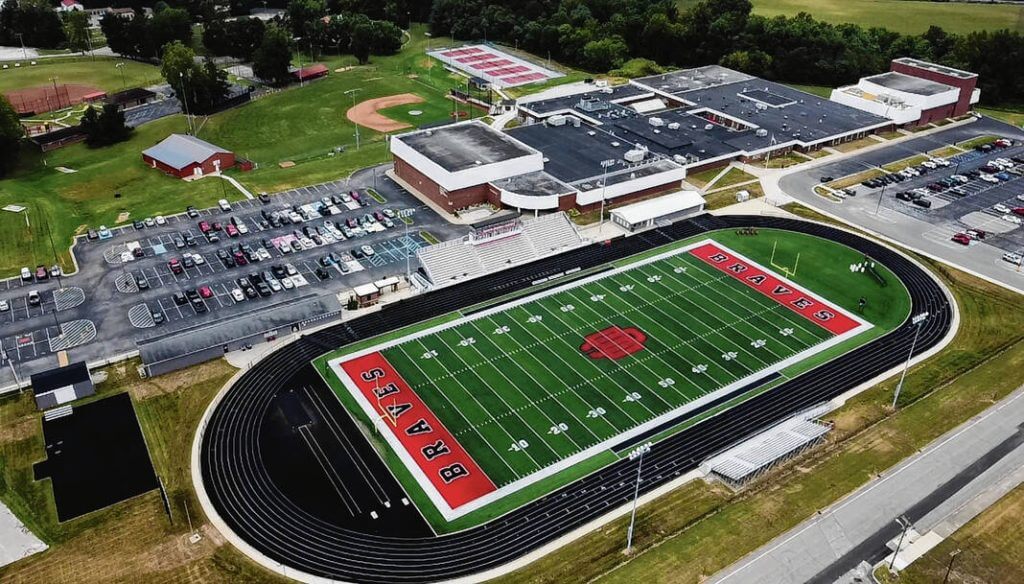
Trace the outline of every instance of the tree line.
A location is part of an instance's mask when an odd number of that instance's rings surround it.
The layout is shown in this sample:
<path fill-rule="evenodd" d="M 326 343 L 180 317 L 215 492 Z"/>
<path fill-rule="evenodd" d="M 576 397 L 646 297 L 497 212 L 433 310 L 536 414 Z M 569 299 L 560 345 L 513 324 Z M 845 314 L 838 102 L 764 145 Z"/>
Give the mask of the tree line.
<path fill-rule="evenodd" d="M 670 0 L 434 0 L 430 16 L 431 33 L 467 40 L 483 39 L 517 45 L 531 52 L 592 71 L 603 72 L 627 65 L 629 69 L 652 70 L 661 66 L 688 67 L 718 63 L 775 81 L 832 86 L 856 82 L 860 77 L 888 70 L 889 60 L 907 55 L 978 73 L 984 103 L 1024 102 L 1024 34 L 1008 30 L 974 32 L 958 36 L 934 26 L 921 35 L 907 35 L 876 27 L 867 28 L 854 24 L 828 24 L 803 13 L 793 16 L 765 17 L 753 14 L 750 0 L 702 0 L 686 11 Z"/>

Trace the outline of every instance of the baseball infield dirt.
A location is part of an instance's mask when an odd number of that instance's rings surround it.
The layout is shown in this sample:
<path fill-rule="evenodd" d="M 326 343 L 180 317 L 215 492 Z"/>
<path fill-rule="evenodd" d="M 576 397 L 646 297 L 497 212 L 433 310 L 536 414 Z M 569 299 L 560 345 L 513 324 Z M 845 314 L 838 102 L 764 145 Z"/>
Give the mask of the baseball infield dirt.
<path fill-rule="evenodd" d="M 378 113 L 378 110 L 401 105 L 420 103 L 424 101 L 422 97 L 409 93 L 404 93 L 364 101 L 347 110 L 346 115 L 349 120 L 361 126 L 384 133 L 410 128 L 409 124 L 396 121 Z"/>
<path fill-rule="evenodd" d="M 18 114 L 37 114 L 73 106 L 84 101 L 86 96 L 95 96 L 96 100 L 106 98 L 106 93 L 101 89 L 85 85 L 73 84 L 59 84 L 55 86 L 47 85 L 8 91 L 3 93 Z"/>

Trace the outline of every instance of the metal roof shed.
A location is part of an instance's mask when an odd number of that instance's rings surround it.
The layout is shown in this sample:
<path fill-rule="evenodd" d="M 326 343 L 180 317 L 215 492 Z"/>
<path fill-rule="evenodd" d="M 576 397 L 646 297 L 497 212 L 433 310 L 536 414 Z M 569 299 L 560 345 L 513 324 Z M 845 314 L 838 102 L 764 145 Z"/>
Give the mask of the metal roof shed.
<path fill-rule="evenodd" d="M 684 216 L 692 215 L 704 211 L 705 199 L 697 192 L 688 190 L 675 192 L 651 199 L 617 208 L 611 211 L 611 218 L 613 222 L 631 231 L 653 226 L 655 222 L 660 219 L 678 218 Z"/>

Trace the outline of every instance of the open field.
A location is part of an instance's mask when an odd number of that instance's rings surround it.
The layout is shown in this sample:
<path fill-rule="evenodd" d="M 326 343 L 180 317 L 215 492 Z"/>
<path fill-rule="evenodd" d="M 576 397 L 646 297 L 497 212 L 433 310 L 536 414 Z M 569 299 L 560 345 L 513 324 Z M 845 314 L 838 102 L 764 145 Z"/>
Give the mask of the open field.
<path fill-rule="evenodd" d="M 173 519 L 169 519 L 160 496 L 156 491 L 62 524 L 57 523 L 50 483 L 32 481 L 32 464 L 44 457 L 41 425 L 30 392 L 0 399 L 0 417 L 5 421 L 0 436 L 0 497 L 51 549 L 0 569 L 0 581 L 19 583 L 142 581 L 151 582 L 284 582 L 259 568 L 231 547 L 206 522 L 192 490 L 189 465 L 191 440 L 199 419 L 209 401 L 235 370 L 221 360 L 150 380 L 142 380 L 135 374 L 135 361 L 107 368 L 109 379 L 98 386 L 98 399 L 126 391 L 130 392 L 156 470 L 167 488 Z M 186 505 L 194 526 L 205 537 L 196 544 L 189 543 Z"/>
<path fill-rule="evenodd" d="M 37 65 L 31 66 L 24 62 L 21 67 L 0 70 L 0 93 L 16 89 L 52 84 L 55 77 L 59 83 L 91 85 L 109 92 L 114 92 L 133 87 L 144 86 L 163 82 L 159 68 L 153 65 L 146 64 L 127 59 L 70 57 L 60 58 L 37 59 Z M 124 62 L 124 68 L 117 68 L 115 64 Z"/>
<path fill-rule="evenodd" d="M 1024 7 L 1010 4 L 988 4 L 957 2 L 933 2 L 910 0 L 752 0 L 755 14 L 770 17 L 779 15 L 794 16 L 801 12 L 807 12 L 817 19 L 836 24 L 847 22 L 869 27 L 881 27 L 907 34 L 919 34 L 925 32 L 931 24 L 937 25 L 949 32 L 966 33 L 978 30 L 997 30 L 1005 28 L 1020 31 L 1024 30 Z M 693 5 L 697 0 L 676 0 L 681 9 Z"/>
<path fill-rule="evenodd" d="M 323 357 L 319 361 L 338 359 L 350 378 L 371 359 L 400 377 L 384 377 L 380 384 L 395 383 L 414 391 L 498 489 L 584 451 L 591 458 L 579 463 L 586 473 L 615 459 L 605 443 L 641 425 L 738 382 L 779 370 L 783 377 L 794 375 L 887 331 L 905 318 L 909 306 L 903 286 L 881 288 L 864 274 L 851 275 L 847 266 L 862 259 L 855 251 L 803 235 L 766 230 L 758 238 L 721 231 L 710 237 L 766 267 L 776 257 L 790 266 L 800 252 L 800 264 L 816 268 L 798 271 L 794 280 L 837 306 L 856 312 L 859 297 L 870 299 L 861 317 L 876 326 L 872 329 L 827 329 L 743 284 L 681 247 L 644 254 L 618 265 L 626 270 L 471 316 L 469 320 L 453 322 L 454 316 L 432 325 L 444 325 L 424 334 L 425 325 L 388 337 L 387 345 L 370 350 L 370 341 Z M 388 446 L 377 440 L 376 445 L 436 529 L 446 531 L 474 524 L 514 507 L 581 475 L 576 467 L 559 465 L 560 471 L 537 483 L 535 477 L 517 484 L 509 494 L 448 524 L 443 522 Z M 334 374 L 326 377 L 345 405 L 368 424 L 364 410 Z M 752 390 L 744 388 L 735 398 L 746 399 Z M 367 407 L 384 408 L 385 399 Z"/>
<path fill-rule="evenodd" d="M 418 93 L 428 101 L 420 106 L 436 105 L 423 120 L 451 107 L 444 95 L 458 81 L 440 71 L 428 72 L 429 61 L 422 54 L 427 42 L 423 27 L 414 27 L 413 39 L 399 55 L 375 58 L 369 66 L 332 74 L 326 79 L 274 93 L 242 107 L 202 119 L 199 136 L 257 162 L 260 168 L 249 173 L 229 172 L 253 192 L 271 191 L 336 179 L 361 168 L 388 160 L 384 134 L 362 129 L 360 149 L 355 148 L 355 126 L 344 116 L 353 99 L 343 92 L 360 88 L 356 101 L 406 92 Z M 141 161 L 141 151 L 174 132 L 185 132 L 184 116 L 172 116 L 141 126 L 129 141 L 97 150 L 78 144 L 43 155 L 26 147 L 24 157 L 13 175 L 0 181 L 0 206 L 12 203 L 28 206 L 33 228 L 26 228 L 23 217 L 7 213 L 0 214 L 0 237 L 11 243 L 0 247 L 0 277 L 14 274 L 22 265 L 50 264 L 54 255 L 42 227 L 47 222 L 64 267 L 71 270 L 67 249 L 77 229 L 112 224 L 119 213 L 126 210 L 135 218 L 182 211 L 186 205 L 207 206 L 223 196 L 234 199 L 242 196 L 224 181 L 210 178 L 188 184 L 146 167 Z M 59 59 L 43 77 L 65 67 L 102 87 L 119 88 L 120 74 L 112 60 Z M 137 82 L 143 77 L 160 76 L 157 68 L 127 61 L 126 75 L 132 71 Z M 277 162 L 292 160 L 298 164 L 290 169 L 279 168 Z M 78 171 L 65 175 L 53 169 L 59 165 Z M 333 156 L 328 155 L 335 146 L 345 146 L 346 152 Z M 340 66 L 352 57 L 335 57 L 331 63 Z M 39 75 L 43 69 L 13 72 Z M 0 81 L 13 78 L 0 71 Z M 73 81 L 61 73 L 61 81 Z"/>

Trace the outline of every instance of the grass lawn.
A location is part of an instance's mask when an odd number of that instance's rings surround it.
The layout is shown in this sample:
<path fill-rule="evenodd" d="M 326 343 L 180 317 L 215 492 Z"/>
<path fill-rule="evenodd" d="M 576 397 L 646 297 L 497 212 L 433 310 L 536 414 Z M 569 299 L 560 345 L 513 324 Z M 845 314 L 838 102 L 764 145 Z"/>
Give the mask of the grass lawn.
<path fill-rule="evenodd" d="M 1024 127 L 1024 108 L 1008 109 L 984 108 L 977 108 L 977 110 L 983 114 L 1000 120 L 1018 127 Z"/>
<path fill-rule="evenodd" d="M 497 582 L 507 583 L 548 582 L 659 582 L 698 583 L 855 489 L 1016 388 L 1020 380 L 1005 374 L 1009 367 L 1024 366 L 1024 302 L 1020 296 L 963 273 L 941 266 L 929 264 L 952 289 L 961 307 L 961 329 L 948 349 L 909 371 L 901 398 L 902 409 L 894 416 L 888 409 L 896 379 L 891 379 L 859 395 L 828 417 L 836 425 L 826 444 L 774 470 L 741 493 L 733 493 L 716 484 L 689 483 L 638 511 L 634 543 L 640 550 L 631 560 L 621 554 L 628 517 L 617 521 Z M 974 571 L 979 578 L 959 581 L 1015 581 L 1019 564 L 995 573 L 1009 575 L 1009 579 L 983 577 L 988 572 Z M 813 212 L 797 206 L 795 213 L 821 219 Z M 935 582 L 934 572 L 912 582 Z M 1019 540 L 1005 532 L 1007 541 L 1019 549 Z M 1016 562 L 1019 555 L 1006 555 L 1008 563 Z"/>
<path fill-rule="evenodd" d="M 840 151 L 838 152 L 847 153 L 852 152 L 865 147 L 879 144 L 880 142 L 869 136 L 866 137 L 834 146 L 834 149 Z"/>
<path fill-rule="evenodd" d="M 699 188 L 703 188 L 711 180 L 723 171 L 723 167 L 716 167 L 691 174 L 688 174 L 685 180 L 691 184 Z"/>
<path fill-rule="evenodd" d="M 957 143 L 956 145 L 965 150 L 973 149 L 976 146 L 983 144 L 991 143 L 998 138 L 998 136 L 990 135 L 984 135 L 982 136 L 978 136 L 974 138 Z"/>
<path fill-rule="evenodd" d="M 902 170 L 911 166 L 915 166 L 929 159 L 929 157 L 924 155 L 916 155 L 883 165 L 884 169 L 890 172 L 897 172 Z"/>
<path fill-rule="evenodd" d="M 453 111 L 452 100 L 445 99 L 443 100 L 433 100 L 422 103 L 404 105 L 381 109 L 377 112 L 395 121 L 404 122 L 414 128 L 427 124 L 451 121 Z M 486 113 L 473 108 L 473 117 L 480 117 Z M 459 111 L 466 111 L 466 105 L 459 104 Z M 415 111 L 421 112 L 416 115 L 411 114 Z"/>
<path fill-rule="evenodd" d="M 756 177 L 737 168 L 731 168 L 727 173 L 710 186 L 712 190 L 714 190 L 756 180 Z"/>
<path fill-rule="evenodd" d="M 954 2 L 935 2 L 904 0 L 752 0 L 754 13 L 768 17 L 780 15 L 794 16 L 801 12 L 808 12 L 816 19 L 837 24 L 849 22 L 867 27 L 881 27 L 907 34 L 919 34 L 925 32 L 931 24 L 937 25 L 949 32 L 964 33 L 980 30 L 997 30 L 1007 28 L 1019 31 L 1024 30 L 1024 20 L 1021 16 L 1024 7 L 1007 4 L 985 4 Z M 677 0 L 677 4 L 683 8 L 696 4 L 696 0 Z"/>
<path fill-rule="evenodd" d="M 158 67 L 126 59 L 75 57 L 38 59 L 33 67 L 23 63 L 22 67 L 0 70 L 0 93 L 16 89 L 52 84 L 51 78 L 56 77 L 58 83 L 82 84 L 98 87 L 108 92 L 120 91 L 126 86 L 130 88 L 162 82 L 162 78 Z M 124 63 L 124 68 L 116 68 L 116 63 Z M 125 77 L 122 82 L 122 71 Z"/>
<path fill-rule="evenodd" d="M 262 569 L 228 546 L 206 521 L 193 492 L 190 471 L 191 441 L 199 419 L 214 395 L 235 370 L 220 360 L 153 379 L 139 379 L 134 360 L 107 368 L 108 380 L 99 385 L 97 399 L 126 391 L 130 392 L 156 471 L 166 487 L 174 520 L 169 519 L 159 493 L 155 491 L 62 524 L 57 522 L 49 481 L 34 482 L 31 465 L 45 457 L 40 419 L 30 392 L 0 399 L 0 418 L 5 422 L 0 430 L 0 498 L 50 549 L 0 569 L 0 581 L 39 584 L 58 582 L 255 582 L 285 582 Z M 205 536 L 195 545 L 187 542 L 188 527 L 186 505 L 194 527 Z"/>
<path fill-rule="evenodd" d="M 705 196 L 707 210 L 713 210 L 722 208 L 737 203 L 736 196 L 739 191 L 746 190 L 749 194 L 751 199 L 763 197 L 764 193 L 760 183 L 752 183 L 752 184 L 735 187 L 711 193 Z"/>

